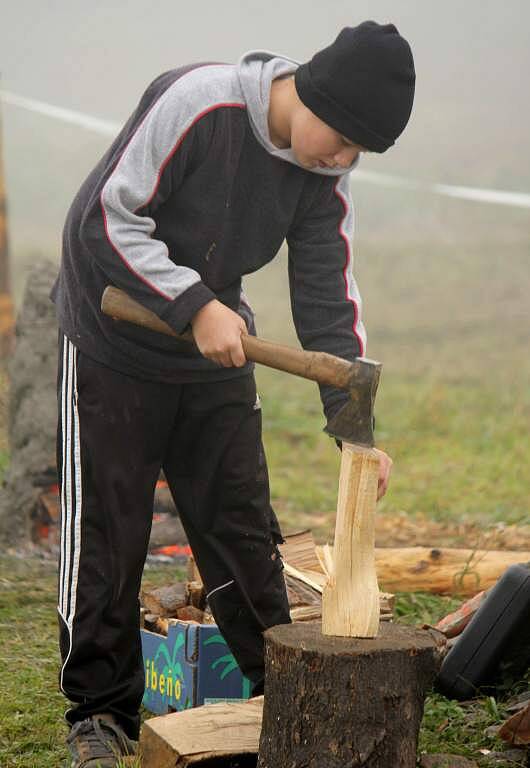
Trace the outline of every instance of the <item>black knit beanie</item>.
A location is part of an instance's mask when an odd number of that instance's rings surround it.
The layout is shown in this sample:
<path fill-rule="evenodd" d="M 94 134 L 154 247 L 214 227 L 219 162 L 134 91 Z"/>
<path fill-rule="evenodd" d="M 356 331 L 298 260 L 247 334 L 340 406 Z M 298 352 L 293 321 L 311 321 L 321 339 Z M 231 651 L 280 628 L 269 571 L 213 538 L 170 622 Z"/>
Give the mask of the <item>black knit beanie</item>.
<path fill-rule="evenodd" d="M 392 145 L 405 128 L 412 110 L 415 84 L 415 70 L 410 46 L 393 24 L 381 25 L 373 21 L 365 21 L 356 27 L 343 29 L 332 44 L 315 54 L 311 60 L 298 68 L 295 73 L 295 84 L 299 98 L 316 116 L 350 140 L 372 151 L 382 153 Z"/>

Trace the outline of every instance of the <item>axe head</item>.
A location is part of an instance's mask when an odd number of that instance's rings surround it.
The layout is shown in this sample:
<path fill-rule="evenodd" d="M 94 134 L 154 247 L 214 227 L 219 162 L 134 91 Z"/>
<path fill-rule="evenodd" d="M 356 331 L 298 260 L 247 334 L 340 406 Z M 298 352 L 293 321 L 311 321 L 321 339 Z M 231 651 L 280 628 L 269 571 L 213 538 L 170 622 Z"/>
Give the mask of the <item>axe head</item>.
<path fill-rule="evenodd" d="M 347 389 L 349 396 L 349 400 L 328 422 L 324 431 L 331 436 L 341 441 L 370 447 L 374 446 L 373 426 L 374 404 L 382 366 L 381 363 L 365 358 L 357 358 L 352 365 L 352 372 Z"/>

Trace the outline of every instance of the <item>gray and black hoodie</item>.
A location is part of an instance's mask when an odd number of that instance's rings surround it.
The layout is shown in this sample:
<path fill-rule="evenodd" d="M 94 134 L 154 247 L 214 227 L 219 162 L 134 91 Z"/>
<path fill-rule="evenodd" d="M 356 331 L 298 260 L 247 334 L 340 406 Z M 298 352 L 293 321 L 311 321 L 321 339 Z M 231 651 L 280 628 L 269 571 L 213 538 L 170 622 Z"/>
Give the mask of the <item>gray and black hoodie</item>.
<path fill-rule="evenodd" d="M 143 379 L 177 383 L 219 380 L 241 375 L 251 368 L 222 368 L 159 334 L 124 323 L 117 324 L 99 311 L 104 286 L 117 285 L 181 333 L 198 310 L 214 297 L 241 314 L 254 333 L 252 312 L 242 292 L 242 276 L 254 272 L 274 258 L 285 238 L 288 244 L 291 303 L 296 330 L 303 348 L 328 352 L 350 360 L 365 353 L 365 334 L 361 319 L 361 302 L 352 271 L 353 216 L 349 172 L 319 168 L 309 171 L 298 164 L 291 149 L 278 149 L 270 140 L 267 117 L 272 79 L 292 74 L 299 64 L 285 57 L 257 50 L 244 55 L 237 65 L 202 63 L 173 70 L 158 77 L 146 90 L 137 107 L 106 154 L 85 181 L 72 204 L 64 227 L 62 266 L 52 293 L 61 329 L 83 353 L 112 368 Z M 321 391 L 327 415 L 343 402 L 344 393 L 324 387 Z"/>

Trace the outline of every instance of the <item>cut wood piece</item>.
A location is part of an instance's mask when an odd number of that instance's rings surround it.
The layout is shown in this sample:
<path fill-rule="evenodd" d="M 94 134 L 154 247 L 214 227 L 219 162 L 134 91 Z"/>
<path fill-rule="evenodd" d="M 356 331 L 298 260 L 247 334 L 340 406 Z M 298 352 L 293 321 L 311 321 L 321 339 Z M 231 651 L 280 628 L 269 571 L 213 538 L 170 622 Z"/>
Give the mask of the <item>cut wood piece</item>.
<path fill-rule="evenodd" d="M 332 563 L 333 572 L 329 574 L 329 580 L 323 591 L 322 614 L 322 630 L 325 635 L 352 637 L 376 637 L 379 626 L 379 592 L 375 567 L 374 543 L 375 539 L 375 511 L 379 473 L 379 458 L 374 450 L 343 443 L 342 451 L 334 545 Z"/>
<path fill-rule="evenodd" d="M 292 621 L 309 621 L 316 620 L 321 618 L 321 605 L 304 605 L 302 606 L 297 606 L 290 609 L 290 617 Z"/>
<path fill-rule="evenodd" d="M 292 621 L 312 621 L 321 619 L 321 606 L 298 606 L 290 610 L 290 616 Z M 380 621 L 393 621 L 393 612 L 381 612 L 380 614 Z"/>
<path fill-rule="evenodd" d="M 288 573 L 284 571 L 284 575 L 286 586 L 289 605 L 292 608 L 299 606 L 306 606 L 317 605 L 320 609 L 321 601 L 321 595 L 320 591 L 314 589 Z"/>
<path fill-rule="evenodd" d="M 415 768 L 417 743 L 425 696 L 440 666 L 440 644 L 444 637 L 434 630 L 429 631 L 383 622 L 375 640 L 324 636 L 319 622 L 303 622 L 273 627 L 265 632 L 265 698 L 258 764 L 258 768 L 324 768 L 347 766 L 351 768 Z"/>
<path fill-rule="evenodd" d="M 206 605 L 206 591 L 201 581 L 188 581 L 186 585 L 187 599 L 189 604 L 201 610 L 204 610 Z"/>
<path fill-rule="evenodd" d="M 312 571 L 299 571 L 284 560 L 284 568 L 286 579 L 288 578 L 299 581 L 311 588 L 316 593 L 321 594 L 327 581 L 327 577 L 323 574 Z M 391 593 L 379 592 L 379 597 L 380 611 L 386 614 L 392 614 L 395 604 L 395 595 Z"/>
<path fill-rule="evenodd" d="M 154 627 L 155 631 L 159 634 L 166 636 L 168 635 L 169 621 L 167 618 L 157 617 Z"/>
<path fill-rule="evenodd" d="M 379 581 L 385 589 L 395 592 L 401 591 L 408 592 L 418 591 L 439 594 L 458 594 L 464 596 L 472 596 L 494 585 L 507 568 L 512 564 L 530 562 L 530 551 L 493 551 L 462 549 L 413 547 L 413 548 L 392 548 L 376 549 L 376 564 Z"/>
<path fill-rule="evenodd" d="M 320 561 L 316 553 L 316 544 L 312 533 L 309 529 L 284 536 L 285 542 L 279 545 L 279 549 L 283 559 L 287 561 L 294 567 L 300 570 L 310 570 L 321 571 Z"/>
<path fill-rule="evenodd" d="M 150 631 L 157 632 L 157 624 L 159 620 L 159 616 L 155 614 L 147 613 L 147 611 L 144 615 L 144 627 Z"/>
<path fill-rule="evenodd" d="M 192 605 L 187 605 L 177 610 L 177 618 L 184 621 L 193 621 L 199 623 L 203 623 L 204 613 L 202 610 Z"/>
<path fill-rule="evenodd" d="M 482 591 L 462 604 L 457 610 L 447 615 L 435 624 L 435 628 L 440 631 L 449 639 L 457 637 L 463 632 L 474 616 L 487 595 L 489 591 Z"/>
<path fill-rule="evenodd" d="M 321 594 L 329 578 L 324 571 L 329 572 L 329 568 L 324 569 L 321 565 L 332 558 L 333 547 L 328 547 L 328 555 L 324 555 L 325 547 L 317 546 L 310 529 L 285 536 L 285 543 L 279 547 L 283 558 L 286 583 L 288 588 L 294 583 L 299 582 L 306 584 L 310 589 Z M 395 594 L 380 591 L 380 611 L 387 618 L 392 615 L 395 603 Z"/>
<path fill-rule="evenodd" d="M 164 617 L 172 617 L 176 616 L 177 610 L 187 604 L 186 585 L 178 582 L 173 584 L 149 590 L 143 590 L 141 594 L 141 602 L 148 612 Z"/>
<path fill-rule="evenodd" d="M 217 758 L 226 758 L 253 754 L 257 754 L 262 720 L 263 696 L 250 699 L 243 703 L 222 703 L 198 707 L 150 719 L 143 724 L 140 740 L 140 751 L 142 758 L 142 766 L 149 768 L 184 768 Z"/>
<path fill-rule="evenodd" d="M 187 575 L 188 581 L 193 582 L 197 582 L 202 584 L 202 578 L 193 555 L 190 555 L 187 562 Z"/>
<path fill-rule="evenodd" d="M 311 571 L 302 571 L 294 567 L 287 561 L 283 560 L 285 574 L 292 576 L 315 590 L 321 593 L 327 581 L 327 577 L 322 573 Z"/>

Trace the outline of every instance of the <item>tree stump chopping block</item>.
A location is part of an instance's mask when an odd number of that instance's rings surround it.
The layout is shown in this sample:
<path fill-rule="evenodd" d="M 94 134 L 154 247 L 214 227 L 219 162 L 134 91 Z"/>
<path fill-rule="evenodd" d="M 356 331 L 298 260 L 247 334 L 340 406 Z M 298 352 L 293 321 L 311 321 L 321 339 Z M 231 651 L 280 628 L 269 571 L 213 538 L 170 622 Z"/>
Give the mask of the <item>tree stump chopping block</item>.
<path fill-rule="evenodd" d="M 392 768 L 415 768 L 417 743 L 426 693 L 441 665 L 441 633 L 382 622 L 377 638 L 347 638 L 322 635 L 320 621 L 277 626 L 265 631 L 265 695 L 258 764 L 258 768 Z"/>

